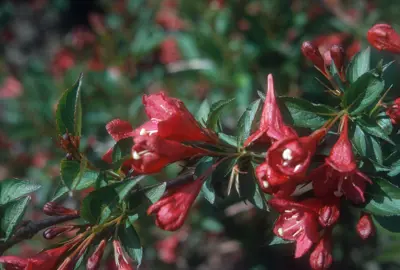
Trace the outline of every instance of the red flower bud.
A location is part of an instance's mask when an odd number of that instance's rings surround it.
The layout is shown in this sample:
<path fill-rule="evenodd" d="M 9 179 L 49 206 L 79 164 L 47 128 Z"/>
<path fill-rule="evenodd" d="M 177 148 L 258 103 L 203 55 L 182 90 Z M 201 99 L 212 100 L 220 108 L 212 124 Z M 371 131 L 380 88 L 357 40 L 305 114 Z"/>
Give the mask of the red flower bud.
<path fill-rule="evenodd" d="M 324 74 L 327 75 L 327 73 L 325 69 L 325 64 L 324 59 L 318 49 L 319 48 L 314 47 L 312 43 L 307 41 L 303 43 L 301 49 L 304 56 L 312 62 L 315 66 L 317 68 Z"/>
<path fill-rule="evenodd" d="M 330 231 L 326 231 L 323 237 L 318 244 L 310 256 L 310 265 L 312 269 L 317 270 L 329 269 L 332 263 L 332 254 L 331 231 L 329 230 Z"/>
<path fill-rule="evenodd" d="M 89 270 L 96 270 L 99 268 L 100 264 L 107 242 L 104 238 L 99 244 L 96 249 L 88 260 L 87 262 L 86 269 Z"/>
<path fill-rule="evenodd" d="M 359 236 L 364 240 L 375 233 L 375 227 L 372 220 L 371 216 L 368 214 L 363 214 L 359 220 L 356 226 L 356 229 Z"/>
<path fill-rule="evenodd" d="M 387 108 L 386 113 L 391 120 L 392 124 L 396 124 L 396 125 L 400 123 L 400 98 L 397 98 L 392 105 L 391 105 Z"/>
<path fill-rule="evenodd" d="M 333 198 L 332 200 L 322 206 L 319 211 L 319 222 L 323 227 L 327 227 L 331 226 L 336 223 L 340 215 L 339 205 L 340 201 L 338 198 Z"/>
<path fill-rule="evenodd" d="M 44 205 L 43 210 L 44 213 L 49 216 L 70 216 L 79 215 L 79 211 L 64 207 L 54 202 L 49 202 Z"/>
<path fill-rule="evenodd" d="M 370 28 L 367 34 L 367 38 L 370 44 L 375 48 L 379 50 L 385 50 L 394 53 L 400 53 L 400 36 L 390 25 L 386 24 L 377 24 Z"/>
<path fill-rule="evenodd" d="M 52 239 L 66 232 L 70 231 L 76 227 L 73 225 L 68 225 L 66 226 L 53 227 L 46 229 L 43 233 L 43 237 L 48 240 Z"/>
<path fill-rule="evenodd" d="M 330 54 L 333 61 L 336 67 L 340 77 L 343 82 L 345 79 L 344 67 L 345 53 L 343 47 L 342 47 L 338 45 L 333 45 L 330 50 Z"/>
<path fill-rule="evenodd" d="M 115 263 L 118 268 L 118 270 L 133 270 L 133 267 L 132 267 L 129 259 L 127 259 L 126 255 L 125 255 L 122 247 L 120 242 L 116 240 L 113 240 L 114 254 Z"/>

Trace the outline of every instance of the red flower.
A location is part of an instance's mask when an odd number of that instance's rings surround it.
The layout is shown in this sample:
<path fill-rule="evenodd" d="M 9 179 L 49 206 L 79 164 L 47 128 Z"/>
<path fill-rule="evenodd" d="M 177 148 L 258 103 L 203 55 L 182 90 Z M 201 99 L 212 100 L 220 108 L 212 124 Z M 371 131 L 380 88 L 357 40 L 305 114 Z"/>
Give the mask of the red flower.
<path fill-rule="evenodd" d="M 370 28 L 367 34 L 367 39 L 371 45 L 375 48 L 379 50 L 385 50 L 394 53 L 400 53 L 400 36 L 390 25 L 386 24 L 377 24 Z"/>
<path fill-rule="evenodd" d="M 336 197 L 333 197 L 328 199 L 324 199 L 323 206 L 318 210 L 319 217 L 318 219 L 321 226 L 325 227 L 329 227 L 335 224 L 337 221 L 340 215 L 340 199 Z"/>
<path fill-rule="evenodd" d="M 128 168 L 132 167 L 137 173 L 153 173 L 157 172 L 170 163 L 204 153 L 202 150 L 182 145 L 181 143 L 187 141 L 196 141 L 212 143 L 216 142 L 216 136 L 210 131 L 202 128 L 180 100 L 168 97 L 162 91 L 161 93 L 144 96 L 143 101 L 146 113 L 150 120 L 135 130 L 132 127 L 128 122 L 117 119 L 107 124 L 106 128 L 110 135 L 117 141 L 129 137 L 133 137 L 135 144 L 132 149 L 132 158 L 124 163 L 123 167 Z M 103 158 L 106 162 L 111 162 L 112 149 L 110 149 Z"/>
<path fill-rule="evenodd" d="M 123 249 L 119 241 L 115 240 L 113 240 L 114 254 L 115 263 L 117 267 L 118 270 L 131 270 L 135 269 L 131 266 L 131 263 L 124 253 Z"/>
<path fill-rule="evenodd" d="M 363 214 L 359 220 L 356 226 L 356 230 L 359 236 L 364 240 L 375 233 L 375 227 L 372 220 L 371 216 L 368 214 Z"/>
<path fill-rule="evenodd" d="M 176 250 L 179 245 L 180 240 L 180 236 L 177 232 L 175 234 L 159 241 L 156 243 L 156 247 L 160 260 L 164 262 L 164 263 L 171 264 L 176 262 L 177 258 Z"/>
<path fill-rule="evenodd" d="M 67 252 L 74 243 L 70 243 L 57 248 L 51 249 L 41 252 L 34 256 L 30 258 L 22 258 L 15 256 L 0 256 L 0 263 L 4 264 L 6 270 L 23 270 L 27 269 L 31 270 L 40 269 L 56 269 L 60 259 L 66 251 Z"/>
<path fill-rule="evenodd" d="M 51 70 L 54 75 L 59 76 L 63 74 L 66 71 L 74 66 L 75 66 L 75 56 L 72 52 L 67 49 L 60 49 L 62 50 L 58 51 L 54 57 L 53 62 L 52 60 Z"/>
<path fill-rule="evenodd" d="M 320 202 L 315 199 L 309 199 L 299 203 L 283 199 L 273 198 L 268 203 L 281 214 L 275 223 L 273 231 L 278 236 L 286 240 L 296 241 L 295 259 L 304 255 L 319 238 L 318 225 L 318 216 L 317 212 L 320 207 Z"/>
<path fill-rule="evenodd" d="M 99 244 L 96 249 L 93 253 L 89 258 L 86 265 L 86 269 L 89 270 L 95 270 L 99 269 L 101 260 L 106 246 L 107 244 L 107 242 L 104 238 Z"/>
<path fill-rule="evenodd" d="M 332 263 L 332 249 L 331 230 L 329 230 L 324 233 L 324 235 L 310 256 L 310 265 L 312 269 L 317 270 L 329 269 Z"/>
<path fill-rule="evenodd" d="M 160 48 L 160 62 L 164 64 L 167 64 L 175 62 L 180 60 L 181 58 L 179 47 L 175 38 L 171 37 L 170 37 L 168 38 L 167 38 L 161 43 Z"/>
<path fill-rule="evenodd" d="M 311 61 L 318 70 L 326 76 L 328 75 L 326 68 L 325 61 L 317 47 L 315 46 L 310 42 L 306 41 L 302 45 L 301 49 L 304 56 Z"/>
<path fill-rule="evenodd" d="M 278 140 L 291 136 L 297 136 L 296 132 L 291 128 L 284 124 L 282 115 L 279 108 L 276 100 L 275 93 L 274 84 L 272 74 L 269 74 L 267 78 L 267 90 L 266 97 L 261 117 L 259 129 L 254 133 L 245 141 L 244 145 L 245 147 L 252 143 L 256 141 L 265 142 L 269 143 Z"/>
<path fill-rule="evenodd" d="M 170 190 L 157 202 L 149 207 L 147 211 L 148 215 L 152 214 L 156 214 L 156 225 L 161 228 L 170 231 L 174 231 L 178 229 L 183 225 L 186 218 L 188 214 L 189 210 L 199 193 L 203 183 L 204 177 L 199 177 L 193 181 L 184 185 L 175 188 Z"/>
<path fill-rule="evenodd" d="M 291 180 L 295 183 L 300 183 L 304 178 L 311 161 L 311 159 L 315 152 L 317 144 L 326 133 L 326 129 L 325 128 L 314 131 L 310 136 L 302 137 L 292 136 L 276 142 L 270 147 L 266 155 L 266 162 L 257 167 L 256 171 L 256 175 L 262 189 L 267 191 L 269 186 L 276 186 L 284 184 Z"/>
<path fill-rule="evenodd" d="M 366 182 L 371 183 L 371 180 L 357 169 L 357 166 L 353 152 L 351 143 L 348 137 L 348 116 L 345 115 L 342 123 L 343 128 L 338 140 L 331 150 L 329 157 L 327 157 L 324 164 L 311 173 L 310 178 L 313 179 L 313 185 L 314 191 L 317 196 L 324 197 L 333 194 L 338 197 L 344 195 L 355 203 L 360 203 L 365 201 L 364 192 L 366 186 Z"/>
<path fill-rule="evenodd" d="M 23 93 L 23 87 L 19 80 L 12 76 L 7 76 L 0 87 L 0 98 L 3 99 L 9 99 L 16 98 L 22 95 Z"/>
<path fill-rule="evenodd" d="M 48 202 L 44 205 L 43 210 L 43 211 L 46 215 L 51 216 L 70 216 L 79 215 L 79 211 L 73 209 L 67 208 L 57 203 L 53 202 Z"/>
<path fill-rule="evenodd" d="M 185 22 L 180 18 L 178 16 L 174 10 L 172 9 L 167 8 L 163 8 L 157 13 L 156 18 L 156 23 L 158 24 L 167 30 L 181 30 L 185 28 Z"/>
<path fill-rule="evenodd" d="M 387 108 L 386 113 L 389 117 L 391 120 L 392 124 L 399 124 L 400 122 L 400 98 L 397 98 L 391 106 Z"/>

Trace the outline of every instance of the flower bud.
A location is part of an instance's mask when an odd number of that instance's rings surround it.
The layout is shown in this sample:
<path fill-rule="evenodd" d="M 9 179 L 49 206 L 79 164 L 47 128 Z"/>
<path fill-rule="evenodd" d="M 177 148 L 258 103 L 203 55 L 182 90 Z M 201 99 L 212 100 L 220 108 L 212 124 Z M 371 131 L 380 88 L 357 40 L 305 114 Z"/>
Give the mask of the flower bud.
<path fill-rule="evenodd" d="M 69 225 L 67 226 L 51 227 L 47 229 L 43 232 L 43 237 L 48 240 L 52 239 L 58 236 L 75 228 L 75 226 L 71 225 Z"/>
<path fill-rule="evenodd" d="M 324 205 L 319 211 L 319 222 L 323 227 L 327 227 L 331 226 L 336 223 L 339 217 L 340 213 L 339 209 L 337 204 L 327 204 L 329 205 Z"/>
<path fill-rule="evenodd" d="M 338 45 L 333 45 L 330 50 L 330 54 L 333 61 L 336 67 L 340 77 L 343 82 L 345 79 L 344 67 L 345 53 L 344 48 Z"/>
<path fill-rule="evenodd" d="M 54 202 L 49 202 L 44 205 L 43 210 L 44 213 L 49 216 L 70 216 L 79 215 L 79 211 L 64 207 Z"/>
<path fill-rule="evenodd" d="M 375 233 L 375 227 L 372 220 L 371 216 L 368 214 L 363 214 L 359 220 L 356 226 L 356 229 L 359 236 L 364 240 Z"/>
<path fill-rule="evenodd" d="M 394 53 L 400 53 L 400 36 L 390 25 L 386 24 L 377 24 L 370 28 L 367 34 L 367 38 L 370 44 L 375 48 L 379 50 L 385 50 Z"/>
<path fill-rule="evenodd" d="M 124 253 L 123 249 L 120 242 L 116 240 L 113 240 L 114 254 L 115 264 L 117 265 L 118 269 L 129 270 L 133 270 L 132 265 L 131 267 L 130 261 L 126 256 Z"/>
<path fill-rule="evenodd" d="M 87 262 L 86 269 L 89 270 L 96 270 L 99 268 L 100 264 L 107 242 L 104 238 L 99 244 L 96 249 L 88 260 Z"/>
<path fill-rule="evenodd" d="M 303 43 L 301 48 L 303 55 L 313 63 L 322 73 L 326 75 L 325 64 L 324 59 L 318 49 L 310 42 L 307 41 Z"/>
<path fill-rule="evenodd" d="M 326 231 L 324 235 L 310 256 L 310 265 L 312 269 L 317 270 L 329 269 L 332 263 L 332 254 L 331 231 Z"/>

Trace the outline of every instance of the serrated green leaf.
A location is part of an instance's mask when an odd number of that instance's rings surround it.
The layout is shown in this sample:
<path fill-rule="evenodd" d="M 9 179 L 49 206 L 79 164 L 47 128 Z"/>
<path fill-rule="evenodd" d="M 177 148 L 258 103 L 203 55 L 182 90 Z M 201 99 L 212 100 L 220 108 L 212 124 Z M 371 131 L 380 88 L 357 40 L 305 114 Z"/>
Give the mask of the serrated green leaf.
<path fill-rule="evenodd" d="M 28 181 L 21 180 L 15 179 L 7 179 L 0 181 L 0 206 L 6 204 L 10 202 L 18 199 L 22 197 L 39 189 L 41 186 Z"/>
<path fill-rule="evenodd" d="M 374 178 L 373 181 L 372 191 L 370 195 L 371 199 L 365 206 L 365 210 L 375 215 L 382 216 L 387 216 L 400 215 L 400 189 L 388 181 L 382 178 Z"/>
<path fill-rule="evenodd" d="M 277 236 L 274 236 L 274 237 L 269 244 L 269 246 L 284 244 L 288 244 L 293 243 L 293 241 L 285 240 Z"/>
<path fill-rule="evenodd" d="M 357 81 L 350 85 L 350 87 L 346 89 L 343 100 L 345 105 L 350 106 L 349 112 L 353 115 L 361 113 L 370 106 L 375 104 L 380 99 L 381 95 L 384 90 L 384 81 L 377 75 L 373 73 L 369 72 L 361 76 Z"/>
<path fill-rule="evenodd" d="M 391 121 L 387 114 L 385 112 L 382 112 L 377 116 L 376 121 L 377 123 L 380 127 L 385 133 L 387 135 L 391 135 L 393 130 L 393 126 Z"/>
<path fill-rule="evenodd" d="M 360 155 L 364 157 L 368 156 L 367 155 L 367 143 L 364 131 L 357 125 L 354 125 L 354 131 L 352 135 L 351 140 L 355 148 L 359 154 Z"/>
<path fill-rule="evenodd" d="M 213 104 L 212 104 L 207 120 L 207 127 L 213 130 L 217 130 L 218 128 L 219 120 L 223 111 L 224 108 L 232 103 L 235 99 L 233 97 L 232 99 L 224 100 L 219 101 Z"/>
<path fill-rule="evenodd" d="M 119 197 L 119 202 L 122 202 L 129 194 L 134 187 L 141 181 L 146 177 L 144 174 L 133 179 L 125 180 L 123 182 L 116 185 L 115 184 L 115 189 Z"/>
<path fill-rule="evenodd" d="M 16 201 L 10 202 L 0 207 L 0 227 L 4 241 L 7 241 L 13 234 L 17 226 L 21 221 L 24 215 L 30 200 L 30 196 L 26 196 Z"/>
<path fill-rule="evenodd" d="M 357 123 L 360 125 L 364 132 L 386 141 L 393 145 L 395 145 L 395 144 L 390 138 L 378 124 L 371 124 L 361 119 L 358 119 Z"/>
<path fill-rule="evenodd" d="M 247 107 L 245 111 L 239 119 L 237 126 L 237 130 L 238 134 L 237 137 L 238 141 L 238 145 L 242 145 L 245 140 L 249 137 L 253 126 L 254 121 L 260 106 L 261 100 L 262 99 L 257 99 L 257 100 L 253 102 Z"/>
<path fill-rule="evenodd" d="M 370 48 L 367 48 L 367 49 L 360 52 L 354 56 L 350 64 L 349 65 L 347 72 L 348 76 L 348 79 L 352 84 L 364 74 L 370 70 Z"/>
<path fill-rule="evenodd" d="M 82 113 L 81 100 L 81 95 L 82 73 L 76 83 L 69 89 L 64 92 L 58 103 L 56 113 L 56 121 L 57 129 L 60 135 L 68 133 L 74 136 L 80 136 L 81 134 Z"/>
<path fill-rule="evenodd" d="M 119 238 L 121 242 L 124 249 L 130 257 L 138 263 L 138 266 L 140 266 L 142 261 L 143 253 L 143 249 L 141 245 L 139 236 L 130 221 L 126 221 L 124 228 L 120 228 L 119 231 Z"/>
<path fill-rule="evenodd" d="M 156 203 L 163 195 L 166 189 L 166 182 L 163 183 L 158 185 L 157 186 L 145 191 L 145 196 L 149 199 L 152 204 Z"/>
<path fill-rule="evenodd" d="M 96 190 L 88 194 L 83 200 L 81 205 L 80 212 L 81 217 L 90 223 L 95 224 L 99 223 L 100 224 L 105 222 L 111 215 L 112 211 L 115 207 L 118 199 L 118 194 L 113 186 L 107 186 Z"/>
<path fill-rule="evenodd" d="M 212 185 L 212 179 L 213 178 L 209 177 L 204 181 L 204 183 L 201 190 L 204 196 L 204 198 L 212 204 L 214 204 L 216 199 L 215 191 Z"/>
<path fill-rule="evenodd" d="M 369 136 L 371 137 L 368 138 L 373 152 L 373 157 L 374 161 L 375 161 L 379 164 L 383 164 L 383 155 L 381 146 L 377 140 L 373 137 Z"/>
<path fill-rule="evenodd" d="M 210 114 L 210 105 L 208 101 L 206 100 L 204 100 L 201 104 L 197 113 L 196 112 L 196 117 L 197 121 L 203 124 L 207 123 L 209 112 Z"/>
<path fill-rule="evenodd" d="M 237 147 L 237 137 L 230 135 L 222 133 L 218 133 L 218 137 L 224 142 L 229 145 L 235 147 Z"/>
<path fill-rule="evenodd" d="M 284 97 L 280 99 L 284 102 L 284 103 L 288 110 L 292 119 L 294 125 L 299 127 L 303 127 L 315 129 L 319 128 L 324 125 L 326 121 L 335 116 L 337 113 L 334 109 L 328 106 L 319 104 L 315 104 L 303 99 L 301 99 L 290 97 Z"/>
<path fill-rule="evenodd" d="M 64 184 L 69 190 L 73 190 L 76 185 L 78 181 L 79 175 L 81 171 L 81 167 L 79 162 L 77 161 L 64 159 L 61 161 L 60 168 L 60 173 L 61 179 Z"/>

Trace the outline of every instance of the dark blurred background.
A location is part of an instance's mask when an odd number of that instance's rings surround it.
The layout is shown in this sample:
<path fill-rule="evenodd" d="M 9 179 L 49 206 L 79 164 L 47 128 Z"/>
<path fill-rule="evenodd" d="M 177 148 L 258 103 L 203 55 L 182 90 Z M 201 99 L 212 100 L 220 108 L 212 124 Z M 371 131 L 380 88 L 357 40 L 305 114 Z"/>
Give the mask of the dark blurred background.
<path fill-rule="evenodd" d="M 224 117 L 223 123 L 227 130 L 233 130 L 237 119 L 252 100 L 257 97 L 257 90 L 264 91 L 265 78 L 268 73 L 273 73 L 279 94 L 304 97 L 315 102 L 321 101 L 324 87 L 315 78 L 317 71 L 301 56 L 300 47 L 303 41 L 310 39 L 323 55 L 333 44 L 341 44 L 345 49 L 348 61 L 361 49 L 367 47 L 365 36 L 369 27 L 378 22 L 387 22 L 400 29 L 400 0 L 291 0 L 73 0 L 2 0 L 0 7 L 0 180 L 11 177 L 27 179 L 40 183 L 43 187 L 34 197 L 27 219 L 41 219 L 40 209 L 53 194 L 59 182 L 59 161 L 64 155 L 58 147 L 54 119 L 55 107 L 62 92 L 76 81 L 80 73 L 84 72 L 83 91 L 83 110 L 84 114 L 83 135 L 81 145 L 91 159 L 98 160 L 113 143 L 105 131 L 104 125 L 113 118 L 122 118 L 137 126 L 145 117 L 140 103 L 142 94 L 163 90 L 183 101 L 194 114 L 204 98 L 211 103 L 223 99 L 234 97 L 236 103 Z M 137 227 L 146 250 L 142 269 L 309 269 L 308 258 L 293 260 L 293 245 L 270 245 L 274 215 L 258 210 L 244 203 L 221 202 L 216 207 L 200 200 L 185 227 L 176 233 L 165 233 L 154 227 L 152 219 L 142 221 Z M 345 222 L 334 232 L 334 269 L 363 269 L 367 270 L 400 269 L 400 237 L 379 227 L 376 236 L 364 242 L 357 238 L 350 213 L 343 213 Z M 13 248 L 10 253 L 27 256 L 50 244 L 39 236 Z M 397 96 L 398 75 L 399 68 L 397 62 L 389 81 L 396 86 L 390 95 Z M 175 176 L 178 166 L 169 166 L 157 179 L 165 179 Z M 373 51 L 373 57 L 391 60 L 390 56 Z M 79 196 L 66 202 L 71 205 L 79 204 Z M 109 256 L 105 256 L 105 269 L 113 269 L 106 264 Z"/>

